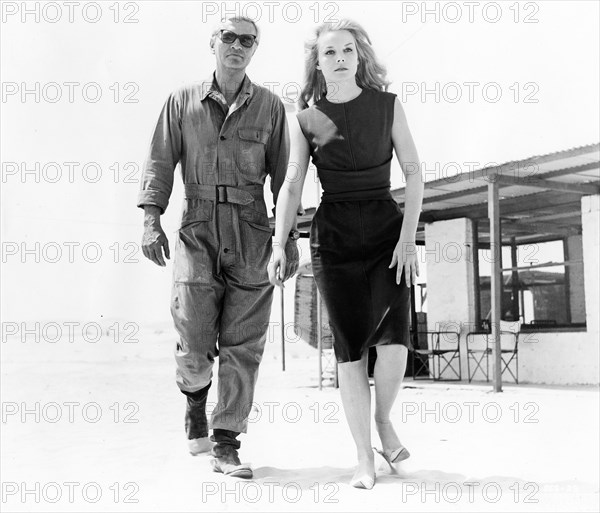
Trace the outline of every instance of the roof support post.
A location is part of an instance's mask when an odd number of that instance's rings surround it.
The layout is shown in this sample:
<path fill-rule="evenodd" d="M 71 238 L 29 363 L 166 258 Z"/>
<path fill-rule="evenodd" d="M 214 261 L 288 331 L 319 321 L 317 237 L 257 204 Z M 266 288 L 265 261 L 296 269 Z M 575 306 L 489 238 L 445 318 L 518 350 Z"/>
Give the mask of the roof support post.
<path fill-rule="evenodd" d="M 502 286 L 501 264 L 502 252 L 500 225 L 499 198 L 499 183 L 495 174 L 489 176 L 488 189 L 488 215 L 490 223 L 490 241 L 492 265 L 491 274 L 491 317 L 493 356 L 493 388 L 494 392 L 502 392 L 500 329 Z"/>

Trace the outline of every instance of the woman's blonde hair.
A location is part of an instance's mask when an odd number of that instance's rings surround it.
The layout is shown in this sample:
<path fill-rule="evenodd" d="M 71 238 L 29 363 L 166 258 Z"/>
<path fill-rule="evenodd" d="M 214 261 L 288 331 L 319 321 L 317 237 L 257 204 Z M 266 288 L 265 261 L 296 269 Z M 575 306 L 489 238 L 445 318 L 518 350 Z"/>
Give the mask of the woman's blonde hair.
<path fill-rule="evenodd" d="M 351 33 L 355 40 L 358 56 L 358 66 L 356 74 L 356 83 L 360 88 L 386 91 L 389 82 L 386 78 L 387 70 L 378 60 L 372 48 L 370 39 L 364 28 L 352 20 L 343 19 L 336 22 L 322 24 L 315 30 L 315 37 L 305 43 L 305 79 L 299 101 L 299 110 L 306 109 L 309 105 L 309 101 L 318 102 L 327 92 L 327 86 L 322 72 L 316 68 L 318 64 L 318 40 L 321 35 L 329 32 L 345 30 Z"/>

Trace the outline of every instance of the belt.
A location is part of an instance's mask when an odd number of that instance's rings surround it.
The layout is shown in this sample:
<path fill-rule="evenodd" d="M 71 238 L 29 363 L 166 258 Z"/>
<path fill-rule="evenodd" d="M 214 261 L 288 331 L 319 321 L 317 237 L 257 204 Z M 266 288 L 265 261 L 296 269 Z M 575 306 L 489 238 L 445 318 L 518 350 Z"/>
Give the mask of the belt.
<path fill-rule="evenodd" d="M 353 201 L 384 200 L 393 200 L 389 187 L 385 188 L 365 190 L 350 191 L 342 193 L 330 193 L 325 191 L 322 195 L 321 200 L 322 203 L 329 203 Z"/>
<path fill-rule="evenodd" d="M 189 184 L 184 184 L 185 199 L 200 199 L 209 200 L 218 203 L 230 203 L 244 205 L 248 205 L 258 199 L 263 199 L 263 185 L 234 186 L 220 185 L 213 186 L 209 185 Z"/>
<path fill-rule="evenodd" d="M 388 160 L 378 165 L 371 168 L 347 170 L 339 170 L 327 169 L 318 167 L 318 174 L 323 190 L 322 202 L 350 201 L 371 200 L 386 200 L 391 198 L 390 187 L 391 155 Z"/>
<path fill-rule="evenodd" d="M 228 203 L 242 205 L 248 205 L 258 201 L 264 201 L 264 186 L 255 184 L 243 186 L 213 185 L 184 184 L 184 196 L 186 200 L 191 199 L 199 199 L 213 201 L 215 210 L 218 204 Z M 237 248 L 242 248 L 241 234 L 239 229 L 234 229 L 234 235 Z M 212 217 L 215 224 L 215 233 L 218 233 L 217 220 L 219 216 Z M 238 223 L 238 213 L 233 211 L 234 223 Z M 217 259 L 217 265 L 220 269 L 220 262 L 221 254 L 219 251 Z"/>

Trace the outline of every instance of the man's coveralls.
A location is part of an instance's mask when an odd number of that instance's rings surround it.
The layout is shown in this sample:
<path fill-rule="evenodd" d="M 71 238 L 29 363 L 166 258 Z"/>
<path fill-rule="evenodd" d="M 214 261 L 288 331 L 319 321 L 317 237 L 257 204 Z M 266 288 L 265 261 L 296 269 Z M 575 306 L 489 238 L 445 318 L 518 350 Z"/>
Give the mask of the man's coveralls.
<path fill-rule="evenodd" d="M 144 168 L 138 206 L 154 205 L 165 211 L 172 190 L 175 166 L 180 163 L 185 192 L 181 226 L 175 243 L 173 286 L 171 311 L 179 338 L 175 350 L 178 386 L 186 395 L 210 387 L 214 358 L 219 354 L 218 401 L 212 416 L 212 428 L 245 433 L 260 362 L 264 351 L 272 301 L 273 289 L 268 280 L 267 267 L 271 252 L 271 231 L 263 194 L 265 178 L 269 173 L 275 202 L 286 173 L 289 155 L 289 141 L 284 106 L 277 96 L 245 77 L 234 103 L 229 108 L 212 75 L 209 80 L 181 88 L 169 96 L 162 110 L 152 138 L 149 155 Z M 206 432 L 188 437 L 206 436 Z"/>

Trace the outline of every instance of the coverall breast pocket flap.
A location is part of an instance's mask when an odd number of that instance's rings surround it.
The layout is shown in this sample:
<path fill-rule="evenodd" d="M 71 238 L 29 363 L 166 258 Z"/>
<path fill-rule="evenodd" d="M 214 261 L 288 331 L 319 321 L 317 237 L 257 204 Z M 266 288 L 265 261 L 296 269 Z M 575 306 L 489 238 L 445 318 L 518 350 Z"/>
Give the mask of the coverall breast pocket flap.
<path fill-rule="evenodd" d="M 266 130 L 259 128 L 247 127 L 245 128 L 239 128 L 238 131 L 239 138 L 243 140 L 257 143 L 266 144 L 270 133 Z"/>

